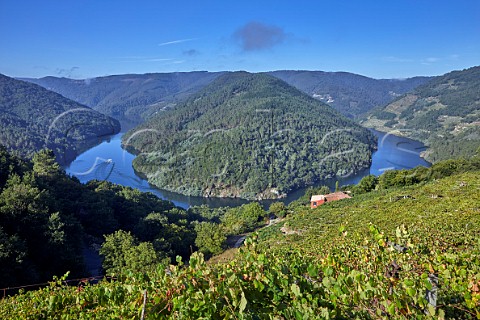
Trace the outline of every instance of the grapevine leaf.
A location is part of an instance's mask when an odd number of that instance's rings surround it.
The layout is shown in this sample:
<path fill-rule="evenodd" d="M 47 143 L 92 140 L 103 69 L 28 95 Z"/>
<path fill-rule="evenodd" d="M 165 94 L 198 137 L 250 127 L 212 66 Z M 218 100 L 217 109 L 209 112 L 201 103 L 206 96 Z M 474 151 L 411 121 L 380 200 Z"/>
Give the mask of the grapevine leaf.
<path fill-rule="evenodd" d="M 240 313 L 244 313 L 243 312 L 245 309 L 247 305 L 247 298 L 246 300 L 245 295 L 243 291 L 241 294 L 241 299 L 239 307 L 240 311 Z"/>

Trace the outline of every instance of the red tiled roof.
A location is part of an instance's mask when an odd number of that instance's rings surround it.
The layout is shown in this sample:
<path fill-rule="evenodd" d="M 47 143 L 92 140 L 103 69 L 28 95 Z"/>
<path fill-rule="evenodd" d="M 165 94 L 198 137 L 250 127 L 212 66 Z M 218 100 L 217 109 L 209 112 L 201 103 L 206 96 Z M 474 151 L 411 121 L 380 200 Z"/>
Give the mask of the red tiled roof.
<path fill-rule="evenodd" d="M 335 201 L 347 198 L 351 198 L 349 195 L 342 192 L 334 192 L 336 193 L 332 193 L 325 195 L 313 195 L 311 198 L 311 202 L 314 201 L 318 201 L 325 200 L 326 202 Z"/>
<path fill-rule="evenodd" d="M 335 201 L 347 198 L 351 198 L 349 195 L 342 192 L 334 192 L 336 193 L 332 193 L 325 195 L 325 197 L 327 202 L 331 201 Z"/>

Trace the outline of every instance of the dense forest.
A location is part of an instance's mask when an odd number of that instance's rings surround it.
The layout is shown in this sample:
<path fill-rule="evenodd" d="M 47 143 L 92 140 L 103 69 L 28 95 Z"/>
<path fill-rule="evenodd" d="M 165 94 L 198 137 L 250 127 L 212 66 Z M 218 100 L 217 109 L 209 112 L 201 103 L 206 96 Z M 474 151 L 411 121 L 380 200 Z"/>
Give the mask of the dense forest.
<path fill-rule="evenodd" d="M 431 80 L 431 77 L 416 77 L 405 79 L 375 79 L 347 72 L 334 72 L 281 70 L 269 72 L 269 74 L 282 80 L 302 91 L 330 105 L 343 114 L 352 118 L 356 118 L 376 107 L 384 105 L 392 101 L 396 98 Z"/>
<path fill-rule="evenodd" d="M 326 204 L 312 210 L 301 199 L 287 206 L 273 205 L 270 211 L 286 216 L 280 222 L 261 229 L 247 238 L 244 247 L 232 253 L 225 263 L 205 262 L 203 254 L 194 252 L 187 261 L 177 256 L 175 266 L 164 262 L 154 266 L 145 262 L 129 263 L 120 269 L 109 269 L 115 278 L 106 278 L 96 285 L 83 281 L 73 285 L 65 285 L 68 275 L 58 278 L 42 289 L 19 294 L 0 300 L 0 318 L 76 318 L 105 317 L 159 319 L 172 318 L 307 319 L 342 319 L 351 318 L 374 319 L 436 318 L 476 319 L 480 313 L 480 249 L 479 245 L 480 161 L 477 156 L 469 160 L 450 160 L 438 163 L 431 167 L 387 172 L 378 178 L 366 177 L 358 186 L 346 187 L 356 193 L 354 198 Z M 204 229 L 211 237 L 198 237 L 198 242 L 222 242 L 222 235 L 216 233 L 218 223 L 224 224 L 225 209 L 210 209 L 200 206 L 194 213 L 210 219 L 197 225 L 197 230 Z M 108 251 L 132 242 L 128 235 L 119 232 L 108 238 L 101 250 Z M 256 211 L 254 203 L 248 211 Z M 149 252 L 144 247 L 137 252 Z"/>
<path fill-rule="evenodd" d="M 140 266 L 147 269 L 161 262 L 168 263 L 175 260 L 176 256 L 187 258 L 193 251 L 200 250 L 207 254 L 218 253 L 225 245 L 224 236 L 249 231 L 264 223 L 266 213 L 258 203 L 251 203 L 238 208 L 223 208 L 214 215 L 202 207 L 185 210 L 174 206 L 171 202 L 162 200 L 151 194 L 103 181 L 91 181 L 84 186 L 76 178 L 68 177 L 56 162 L 52 150 L 42 150 L 34 155 L 32 161 L 26 161 L 13 155 L 0 145 L 0 288 L 12 287 L 51 280 L 53 275 L 61 275 L 68 271 L 73 278 L 90 276 L 84 261 L 85 249 L 99 248 L 103 259 L 103 270 L 109 274 Z M 221 234 L 216 231 L 220 220 L 222 221 Z M 215 224 L 215 231 L 209 228 Z"/>
<path fill-rule="evenodd" d="M 52 77 L 46 77 L 38 79 L 29 78 L 23 80 L 35 83 L 75 101 L 88 106 L 120 121 L 124 129 L 133 127 L 141 123 L 150 116 L 158 111 L 170 108 L 183 99 L 203 88 L 222 73 L 208 72 L 179 72 L 177 73 L 159 73 L 118 75 L 80 80 Z"/>
<path fill-rule="evenodd" d="M 312 98 L 282 81 L 265 74 L 252 74 L 244 72 L 233 72 L 222 76 L 175 108 L 160 114 L 123 136 L 124 145 L 139 153 L 134 162 L 134 168 L 147 176 L 149 182 L 161 188 L 188 195 L 207 196 L 238 197 L 250 199 L 277 198 L 296 188 L 311 184 L 325 178 L 351 174 L 369 166 L 375 143 L 372 133 L 343 116 L 327 105 Z"/>
<path fill-rule="evenodd" d="M 375 109 L 360 123 L 365 126 L 375 128 L 381 131 L 388 131 L 397 130 L 396 132 L 424 142 L 430 147 L 425 155 L 427 160 L 435 162 L 440 160 L 472 156 L 480 145 L 480 93 L 478 89 L 480 85 L 480 67 L 473 67 L 460 71 L 455 71 L 436 78 L 383 107 Z"/>
<path fill-rule="evenodd" d="M 31 157 L 33 153 L 43 148 L 49 148 L 54 150 L 58 161 L 63 164 L 67 163 L 72 160 L 81 152 L 97 143 L 104 137 L 118 132 L 120 128 L 118 121 L 106 116 L 37 85 L 11 78 L 0 74 L 0 137 L 0 143 L 21 156 L 26 157 Z"/>
<path fill-rule="evenodd" d="M 159 262 L 163 259 L 180 255 L 186 257 L 190 254 L 190 245 L 194 245 L 195 233 L 190 223 L 192 219 L 184 210 L 174 207 L 171 202 L 161 200 L 152 194 L 142 193 L 134 189 L 99 181 L 92 181 L 85 185 L 66 175 L 56 162 L 51 151 L 43 150 L 35 154 L 31 162 L 22 160 L 0 146 L 0 237 L 2 241 L 0 256 L 0 288 L 49 280 L 54 275 L 60 275 L 70 270 L 72 276 L 81 277 L 88 276 L 84 263 L 83 248 L 101 245 L 104 241 L 104 234 L 109 239 L 116 236 L 119 244 L 128 232 L 133 239 L 131 247 L 125 245 L 120 249 L 132 259 L 141 257 L 134 255 L 132 246 L 137 242 L 145 247 L 152 260 Z M 117 256 L 116 265 L 122 266 L 122 259 Z M 122 230 L 118 235 L 113 233 Z"/>

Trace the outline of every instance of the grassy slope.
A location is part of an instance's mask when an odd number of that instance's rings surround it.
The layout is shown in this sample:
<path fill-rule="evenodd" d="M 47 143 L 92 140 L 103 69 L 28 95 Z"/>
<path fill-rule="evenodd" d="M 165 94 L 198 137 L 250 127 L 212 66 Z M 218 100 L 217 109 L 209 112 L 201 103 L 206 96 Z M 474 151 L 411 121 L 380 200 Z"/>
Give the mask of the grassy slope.
<path fill-rule="evenodd" d="M 340 226 L 345 226 L 345 231 L 351 233 L 368 234 L 370 223 L 385 231 L 386 236 L 395 238 L 396 226 L 405 225 L 411 234 L 413 242 L 420 242 L 434 246 L 444 242 L 445 247 L 457 247 L 464 239 L 480 234 L 480 172 L 474 172 L 434 181 L 420 187 L 418 185 L 390 190 L 376 191 L 356 196 L 354 198 L 326 204 L 313 210 L 306 207 L 297 207 L 295 214 L 291 215 L 281 223 L 265 229 L 260 234 L 263 246 L 272 248 L 295 247 L 310 252 L 316 252 L 333 243 L 340 237 L 338 230 Z M 300 231 L 300 235 L 283 235 L 279 229 L 284 226 L 292 230 Z"/>
<path fill-rule="evenodd" d="M 80 289 L 58 285 L 45 289 L 3 300 L 0 304 L 0 317 L 25 318 L 72 316 L 77 317 L 139 317 L 142 311 L 143 295 L 147 289 L 146 318 L 219 318 L 236 316 L 240 318 L 296 318 L 384 318 L 388 315 L 392 318 L 418 318 L 433 314 L 437 317 L 469 319 L 480 316 L 480 241 L 480 171 L 453 176 L 418 186 L 375 192 L 323 206 L 317 209 L 299 208 L 282 222 L 293 230 L 299 230 L 302 234 L 285 236 L 279 231 L 281 224 L 260 231 L 257 244 L 247 241 L 247 245 L 231 263 L 214 266 L 205 264 L 195 254 L 186 268 L 170 267 L 171 274 L 165 274 L 161 266 L 156 274 L 144 275 L 130 275 L 120 281 L 89 285 Z M 428 278 L 434 275 L 439 276 L 437 309 L 426 301 L 426 292 L 433 288 Z M 389 240 L 407 247 L 406 253 L 399 253 L 389 245 Z M 406 229 L 396 228 L 404 224 Z"/>

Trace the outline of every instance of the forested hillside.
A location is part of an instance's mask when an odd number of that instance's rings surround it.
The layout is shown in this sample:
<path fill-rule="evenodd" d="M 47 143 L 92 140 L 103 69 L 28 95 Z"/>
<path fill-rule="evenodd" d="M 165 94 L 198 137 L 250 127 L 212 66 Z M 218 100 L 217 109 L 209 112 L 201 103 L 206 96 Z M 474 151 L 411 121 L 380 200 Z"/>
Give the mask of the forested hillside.
<path fill-rule="evenodd" d="M 281 70 L 277 71 L 269 72 L 269 74 L 282 80 L 313 97 L 321 101 L 330 105 L 345 115 L 355 118 L 367 112 L 375 107 L 382 106 L 392 101 L 397 97 L 412 90 L 418 86 L 426 83 L 432 79 L 431 77 L 416 77 L 405 79 L 374 79 L 352 73 L 340 72 L 304 71 Z"/>
<path fill-rule="evenodd" d="M 106 241 L 115 244 L 113 248 L 105 247 L 103 253 L 107 261 L 104 268 L 115 270 L 126 265 L 157 263 L 177 255 L 188 257 L 195 240 L 195 230 L 191 222 L 196 219 L 184 210 L 176 207 L 170 202 L 161 200 L 153 195 L 130 188 L 99 181 L 92 181 L 84 185 L 74 178 L 68 177 L 54 160 L 53 152 L 44 150 L 34 155 L 32 162 L 26 162 L 14 156 L 0 145 L 0 287 L 2 288 L 47 281 L 54 275 L 61 275 L 68 271 L 74 277 L 85 277 L 89 275 L 84 263 L 84 249 L 98 247 Z"/>
<path fill-rule="evenodd" d="M 0 74 L 0 143 L 17 154 L 26 157 L 31 157 L 33 153 L 43 148 L 49 148 L 54 150 L 58 161 L 63 164 L 67 163 L 72 160 L 81 152 L 99 142 L 102 137 L 119 132 L 120 128 L 118 121 L 68 99 L 56 93 L 47 90 L 37 85 L 7 77 Z"/>
<path fill-rule="evenodd" d="M 280 80 L 265 74 L 252 74 L 244 72 L 233 72 L 221 76 L 204 89 L 176 107 L 153 118 L 125 135 L 123 141 L 127 148 L 131 148 L 139 154 L 134 161 L 134 168 L 147 176 L 149 182 L 161 188 L 189 195 L 231 197 L 240 197 L 250 199 L 276 198 L 296 188 L 311 184 L 324 178 L 351 174 L 369 166 L 371 162 L 371 155 L 376 145 L 372 134 L 323 103 L 310 97 Z"/>
<path fill-rule="evenodd" d="M 97 284 L 82 282 L 75 286 L 62 285 L 64 277 L 45 288 L 0 300 L 0 317 L 11 318 L 74 318 L 105 317 L 158 319 L 199 318 L 278 319 L 352 319 L 474 319 L 480 316 L 480 212 L 480 170 L 479 157 L 469 160 L 440 162 L 429 168 L 418 168 L 410 170 L 392 171 L 375 181 L 368 177 L 355 190 L 354 198 L 323 205 L 313 210 L 303 204 L 301 200 L 286 207 L 287 217 L 279 223 L 264 228 L 249 237 L 245 244 L 231 260 L 219 264 L 205 263 L 203 255 L 194 253 L 185 265 L 179 257 L 176 265 L 161 264 L 150 270 L 141 265 L 115 273 L 116 280 L 106 279 Z M 366 191 L 366 185 L 374 186 Z"/>
<path fill-rule="evenodd" d="M 427 160 L 434 162 L 445 159 L 464 157 L 468 157 L 474 154 L 480 144 L 480 67 L 474 67 L 465 70 L 452 72 L 436 78 L 389 104 L 371 111 L 361 123 L 365 126 L 374 128 L 383 131 L 389 131 L 396 130 L 396 132 L 424 142 L 430 147 L 425 155 Z"/>
<path fill-rule="evenodd" d="M 171 107 L 191 94 L 196 92 L 218 77 L 222 73 L 200 72 L 188 72 L 184 73 L 153 73 L 140 75 L 136 74 L 118 75 L 79 80 L 53 77 L 46 77 L 38 79 L 24 79 L 27 81 L 35 83 L 114 118 L 120 121 L 123 129 L 128 129 L 142 122 L 154 113 Z"/>

